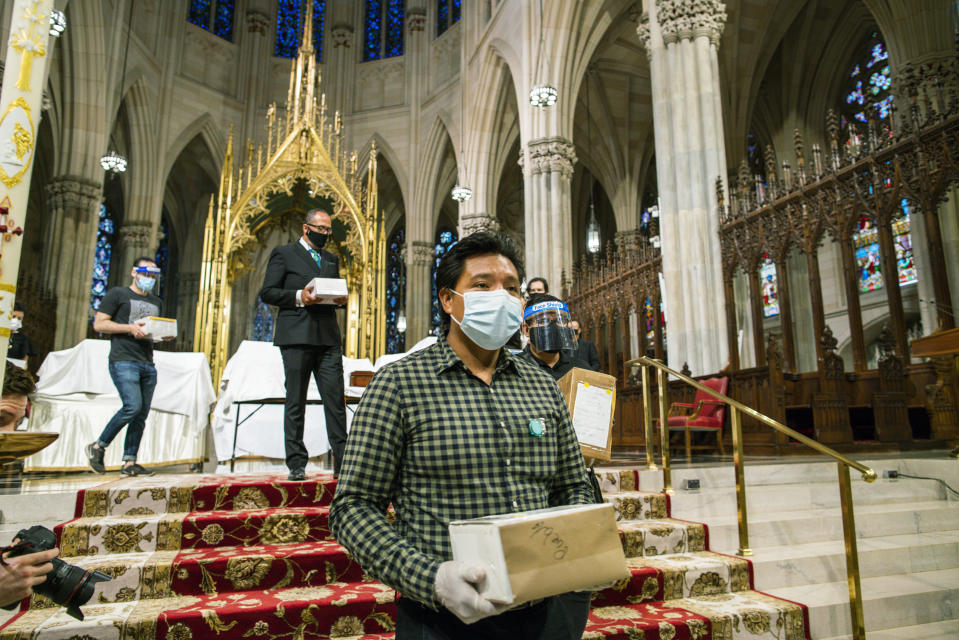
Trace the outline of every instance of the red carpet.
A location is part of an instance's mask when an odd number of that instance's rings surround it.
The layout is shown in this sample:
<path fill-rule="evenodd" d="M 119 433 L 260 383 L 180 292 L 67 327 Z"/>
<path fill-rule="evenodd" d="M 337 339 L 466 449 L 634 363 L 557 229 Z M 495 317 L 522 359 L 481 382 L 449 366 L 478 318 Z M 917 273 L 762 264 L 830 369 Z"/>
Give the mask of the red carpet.
<path fill-rule="evenodd" d="M 36 595 L 0 631 L 0 640 L 109 640 L 190 640 L 195 638 L 293 640 L 320 638 L 384 639 L 393 637 L 396 593 L 370 578 L 329 535 L 327 516 L 336 483 L 329 475 L 314 474 L 304 483 L 290 483 L 282 476 L 257 475 L 225 476 L 178 475 L 118 480 L 78 493 L 76 518 L 57 527 L 64 560 L 108 573 L 114 579 L 101 585 L 83 610 L 87 619 L 79 623 L 47 600 Z M 671 518 L 668 495 L 635 491 L 638 474 L 628 471 L 602 473 L 600 478 L 609 501 L 613 503 L 633 576 L 594 595 L 593 608 L 584 638 L 643 640 L 809 640 L 806 607 L 754 591 L 750 562 L 709 551 L 706 525 Z"/>

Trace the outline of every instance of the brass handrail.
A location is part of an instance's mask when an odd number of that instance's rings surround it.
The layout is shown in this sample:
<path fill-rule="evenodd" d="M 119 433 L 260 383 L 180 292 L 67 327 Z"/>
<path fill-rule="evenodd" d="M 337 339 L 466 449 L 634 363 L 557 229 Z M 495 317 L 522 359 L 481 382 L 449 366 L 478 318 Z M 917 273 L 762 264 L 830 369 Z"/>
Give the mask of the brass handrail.
<path fill-rule="evenodd" d="M 860 472 L 865 483 L 878 479 L 875 471 L 794 430 L 730 397 L 714 390 L 652 358 L 641 356 L 624 363 L 628 367 L 640 366 L 642 370 L 644 417 L 648 469 L 655 470 L 653 449 L 656 445 L 650 415 L 650 388 L 647 367 L 656 367 L 659 390 L 659 424 L 661 432 L 661 451 L 664 491 L 672 494 L 669 446 L 668 403 L 667 379 L 670 375 L 728 405 L 731 409 L 731 424 L 737 503 L 737 514 L 739 541 L 738 556 L 752 556 L 748 540 L 748 524 L 744 464 L 744 449 L 741 425 L 741 412 L 837 461 L 850 606 L 853 640 L 865 640 L 865 632 L 851 483 L 849 469 L 853 468 Z"/>

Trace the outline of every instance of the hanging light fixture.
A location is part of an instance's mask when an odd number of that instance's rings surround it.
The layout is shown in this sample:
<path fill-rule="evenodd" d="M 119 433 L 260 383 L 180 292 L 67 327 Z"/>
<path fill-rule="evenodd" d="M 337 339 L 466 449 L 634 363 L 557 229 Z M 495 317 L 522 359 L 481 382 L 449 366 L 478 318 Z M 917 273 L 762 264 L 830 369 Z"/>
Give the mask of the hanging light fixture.
<path fill-rule="evenodd" d="M 401 310 L 398 316 L 396 326 L 398 332 L 404 335 L 407 328 L 407 322 L 405 312 L 405 310 Z"/>
<path fill-rule="evenodd" d="M 110 172 L 112 176 L 126 171 L 128 163 L 125 157 L 115 150 L 110 150 L 108 153 L 100 158 L 100 163 L 104 170 Z M 128 24 L 128 29 L 125 46 L 121 77 L 119 84 L 118 97 L 118 105 L 122 102 L 123 88 L 124 86 L 130 40 L 132 29 L 132 17 L 136 0 L 131 0 Z"/>
<path fill-rule="evenodd" d="M 121 173 L 125 171 L 127 167 L 127 159 L 114 150 L 110 150 L 108 153 L 100 158 L 100 163 L 103 169 L 112 173 L 112 174 Z"/>
<path fill-rule="evenodd" d="M 539 107 L 543 108 L 553 106 L 557 101 L 558 97 L 558 93 L 556 89 L 549 85 L 540 85 L 532 88 L 529 95 L 530 104 L 535 107 Z"/>
<path fill-rule="evenodd" d="M 467 201 L 472 197 L 472 191 L 470 187 L 457 185 L 451 190 L 451 195 L 452 199 L 460 203 Z"/>
<path fill-rule="evenodd" d="M 591 182 L 590 187 L 589 220 L 587 226 L 586 240 L 587 252 L 591 254 L 595 254 L 599 252 L 602 246 L 600 234 L 600 228 L 595 216 L 594 195 L 595 185 Z M 587 152 L 591 155 L 591 120 L 590 97 L 590 82 L 591 70 L 587 69 L 586 84 L 586 107 L 587 129 Z"/>
<path fill-rule="evenodd" d="M 529 96 L 530 105 L 534 107 L 545 108 L 555 105 L 558 99 L 558 93 L 556 88 L 548 84 L 535 85 L 530 91 Z M 539 5 L 539 18 L 540 38 L 536 73 L 538 76 L 543 58 L 544 40 L 543 13 L 543 2 L 540 0 Z"/>
<path fill-rule="evenodd" d="M 57 10 L 52 10 L 50 16 L 50 35 L 57 38 L 62 34 L 66 27 L 66 20 L 64 12 Z"/>
<path fill-rule="evenodd" d="M 601 249 L 600 228 L 595 216 L 594 203 L 590 202 L 590 216 L 587 228 L 587 251 L 592 254 L 598 253 Z"/>

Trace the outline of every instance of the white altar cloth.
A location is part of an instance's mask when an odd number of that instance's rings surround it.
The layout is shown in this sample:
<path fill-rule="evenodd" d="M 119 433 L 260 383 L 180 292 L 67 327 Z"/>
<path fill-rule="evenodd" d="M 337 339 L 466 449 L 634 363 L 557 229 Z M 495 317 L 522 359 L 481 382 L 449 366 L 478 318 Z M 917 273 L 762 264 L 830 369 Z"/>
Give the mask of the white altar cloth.
<path fill-rule="evenodd" d="M 249 416 L 237 429 L 236 457 L 253 456 L 284 459 L 283 404 L 265 404 L 252 414 L 260 405 L 253 403 L 239 405 L 235 403 L 266 399 L 285 399 L 285 377 L 280 349 L 269 342 L 243 341 L 225 367 L 219 396 L 212 423 L 218 461 L 230 460 L 237 409 L 241 420 Z M 329 450 L 323 406 L 307 404 L 305 414 L 304 443 L 311 458 L 324 454 Z M 373 371 L 435 342 L 436 337 L 429 337 L 416 344 L 410 352 L 380 356 L 375 366 L 367 359 L 343 358 L 345 397 L 359 398 L 365 388 L 349 386 L 350 374 L 355 371 Z M 320 400 L 320 395 L 314 381 L 311 377 L 307 400 Z M 353 408 L 349 404 L 346 413 L 348 430 L 352 420 Z"/>
<path fill-rule="evenodd" d="M 212 423 L 218 461 L 230 460 L 237 410 L 244 421 L 237 430 L 236 457 L 255 456 L 285 459 L 283 420 L 283 404 L 260 405 L 249 401 L 269 399 L 280 400 L 285 398 L 285 377 L 280 349 L 269 342 L 243 340 L 224 368 L 219 399 L 215 408 Z M 304 443 L 311 458 L 325 454 L 330 448 L 326 434 L 324 409 L 321 404 L 307 404 L 305 412 Z M 353 371 L 373 371 L 373 364 L 367 359 L 355 359 L 343 357 L 344 389 L 346 397 L 359 398 L 364 388 L 348 386 L 350 375 Z M 308 400 L 321 400 L 315 381 L 310 378 Z M 347 410 L 347 430 L 351 422 L 352 411 Z"/>
<path fill-rule="evenodd" d="M 95 440 L 121 403 L 108 371 L 109 341 L 87 339 L 70 349 L 49 353 L 38 372 L 38 389 L 34 398 L 28 431 L 57 431 L 61 437 L 50 446 L 25 461 L 25 470 L 75 470 L 88 468 L 83 446 Z M 158 381 L 138 454 L 138 462 L 146 466 L 201 461 L 204 456 L 204 441 L 209 409 L 216 399 L 205 354 L 156 351 L 154 355 Z M 125 428 L 106 451 L 105 462 L 108 467 L 120 466 Z"/>

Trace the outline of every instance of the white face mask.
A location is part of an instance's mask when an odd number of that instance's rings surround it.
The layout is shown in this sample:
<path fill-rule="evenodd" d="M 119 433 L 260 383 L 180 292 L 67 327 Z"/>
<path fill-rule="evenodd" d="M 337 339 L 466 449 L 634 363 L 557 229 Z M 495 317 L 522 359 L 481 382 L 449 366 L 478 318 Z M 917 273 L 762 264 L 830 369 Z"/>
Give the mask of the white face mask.
<path fill-rule="evenodd" d="M 451 289 L 455 293 L 464 297 L 464 313 L 462 322 L 451 316 L 452 320 L 458 324 L 469 339 L 481 348 L 491 351 L 501 348 L 520 327 L 523 313 L 523 302 L 504 289 L 489 291 L 469 291 L 463 294 Z"/>
<path fill-rule="evenodd" d="M 22 320 L 16 317 L 12 317 L 10 321 L 10 329 L 13 331 L 19 331 L 22 327 Z"/>

